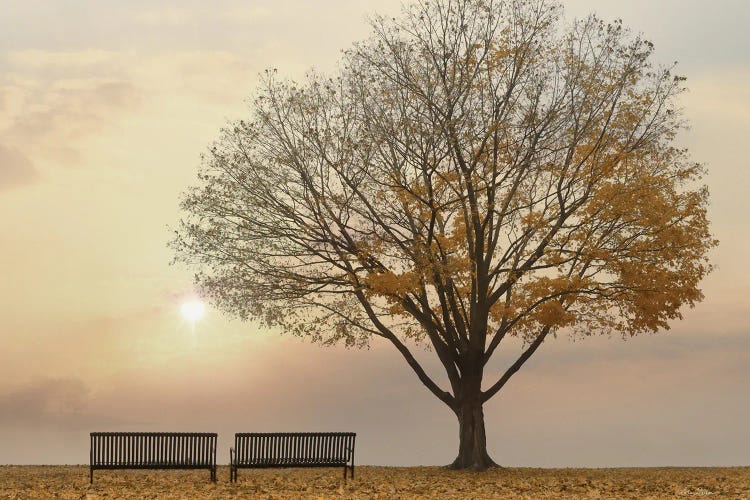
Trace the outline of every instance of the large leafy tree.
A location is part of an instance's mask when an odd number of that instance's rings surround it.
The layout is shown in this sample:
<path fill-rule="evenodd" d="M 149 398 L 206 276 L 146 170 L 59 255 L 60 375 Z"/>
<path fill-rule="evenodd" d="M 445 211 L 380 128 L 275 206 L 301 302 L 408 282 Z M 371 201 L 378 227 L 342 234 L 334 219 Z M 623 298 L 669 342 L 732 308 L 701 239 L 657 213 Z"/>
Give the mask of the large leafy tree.
<path fill-rule="evenodd" d="M 217 306 L 244 319 L 251 318 L 324 344 L 366 345 L 373 335 L 389 340 L 426 387 L 450 408 L 459 420 L 459 451 L 452 467 L 482 469 L 495 465 L 486 450 L 483 404 L 498 392 L 550 335 L 635 334 L 669 328 L 668 321 L 680 318 L 680 309 L 703 299 L 698 284 L 710 269 L 706 254 L 714 244 L 706 218 L 707 190 L 699 181 L 705 172 L 675 145 L 675 135 L 684 125 L 674 99 L 684 90 L 682 79 L 651 63 L 652 43 L 633 35 L 618 22 L 607 25 L 594 16 L 565 25 L 560 5 L 540 0 L 438 0 L 407 6 L 399 19 L 374 18 L 371 37 L 345 53 L 337 74 L 330 78 L 311 73 L 299 84 L 267 72 L 252 102 L 250 118 L 228 125 L 204 159 L 199 185 L 185 193 L 181 206 L 187 214 L 172 243 L 178 259 L 200 268 L 195 281 Z M 504 372 L 485 373 L 486 363 L 509 336 L 523 339 L 523 353 Z M 409 351 L 419 345 L 431 348 L 444 367 L 451 387 L 439 387 Z"/>

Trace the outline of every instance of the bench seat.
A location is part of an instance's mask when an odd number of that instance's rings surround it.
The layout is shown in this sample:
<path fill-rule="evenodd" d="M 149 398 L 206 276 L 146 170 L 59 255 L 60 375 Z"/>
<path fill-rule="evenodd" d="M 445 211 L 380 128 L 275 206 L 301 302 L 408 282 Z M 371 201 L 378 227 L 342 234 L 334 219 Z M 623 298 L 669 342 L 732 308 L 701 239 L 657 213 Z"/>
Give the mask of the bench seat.
<path fill-rule="evenodd" d="M 208 469 L 211 474 L 211 480 L 216 482 L 216 433 L 154 432 L 94 432 L 89 435 L 91 439 L 90 458 L 90 482 L 93 483 L 93 470 L 136 469 Z"/>
<path fill-rule="evenodd" d="M 356 434 L 348 432 L 299 432 L 295 433 L 235 433 L 235 446 L 230 449 L 230 481 L 236 481 L 238 468 L 320 467 L 343 467 L 344 481 L 347 476 L 347 470 L 351 471 L 351 477 L 354 478 L 354 445 Z"/>

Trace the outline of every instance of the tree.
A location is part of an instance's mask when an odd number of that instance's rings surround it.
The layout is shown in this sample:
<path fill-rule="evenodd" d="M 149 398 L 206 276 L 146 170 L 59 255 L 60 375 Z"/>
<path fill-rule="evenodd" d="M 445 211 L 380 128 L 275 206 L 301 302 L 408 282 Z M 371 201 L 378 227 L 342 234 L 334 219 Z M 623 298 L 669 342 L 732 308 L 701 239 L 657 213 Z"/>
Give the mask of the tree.
<path fill-rule="evenodd" d="M 486 450 L 483 404 L 498 392 L 550 335 L 635 334 L 669 328 L 669 321 L 681 318 L 680 307 L 701 301 L 700 280 L 712 269 L 706 255 L 714 244 L 706 215 L 708 192 L 700 183 L 705 171 L 675 144 L 675 135 L 685 125 L 674 100 L 684 89 L 683 79 L 650 62 L 653 45 L 625 29 L 619 21 L 607 25 L 593 15 L 565 26 L 560 5 L 541 0 L 438 0 L 406 6 L 400 19 L 373 18 L 371 38 L 346 51 L 334 78 L 310 72 L 301 84 L 282 79 L 268 70 L 251 105 L 251 118 L 230 124 L 205 155 L 199 183 L 184 194 L 181 206 L 187 214 L 172 242 L 178 260 L 199 267 L 196 282 L 217 306 L 243 319 L 251 318 L 327 345 L 366 346 L 373 335 L 390 340 L 423 384 L 455 413 L 459 422 L 459 452 L 451 468 L 482 470 L 495 465 Z M 485 375 L 485 366 L 506 337 L 523 339 L 522 355 L 503 373 Z M 440 388 L 411 354 L 410 343 L 433 350 L 445 369 L 451 388 Z"/>

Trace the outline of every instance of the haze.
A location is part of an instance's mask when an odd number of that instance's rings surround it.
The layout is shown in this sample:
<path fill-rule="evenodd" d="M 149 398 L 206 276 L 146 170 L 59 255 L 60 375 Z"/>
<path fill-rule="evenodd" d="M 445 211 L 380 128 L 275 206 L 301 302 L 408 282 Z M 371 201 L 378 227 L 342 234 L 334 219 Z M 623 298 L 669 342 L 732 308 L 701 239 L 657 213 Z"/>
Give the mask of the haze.
<path fill-rule="evenodd" d="M 260 72 L 272 66 L 285 76 L 298 77 L 311 67 L 330 72 L 343 49 L 367 35 L 366 13 L 399 14 L 399 0 L 319 0 L 184 2 L 143 1 L 55 2 L 9 0 L 0 13 L 0 439 L 0 464 L 87 463 L 89 432 L 109 430 L 183 430 L 219 432 L 219 461 L 226 464 L 233 432 L 338 430 L 357 432 L 357 463 L 381 465 L 444 465 L 454 459 L 459 435 L 455 416 L 423 387 L 392 346 L 376 341 L 368 352 L 323 347 L 226 318 L 210 307 L 194 327 L 179 313 L 182 302 L 193 295 L 190 270 L 169 265 L 172 255 L 166 244 L 179 218 L 178 195 L 195 181 L 199 158 L 227 120 L 242 117 Z M 595 10 L 607 20 L 618 18 L 656 43 L 656 59 L 665 64 L 680 61 L 676 72 L 688 77 L 683 106 L 693 127 L 679 138 L 697 161 L 708 164 L 712 228 L 721 245 L 711 255 L 718 268 L 702 283 L 706 299 L 667 332 L 627 340 L 593 337 L 572 344 L 563 337 L 548 341 L 485 409 L 489 452 L 500 465 L 574 467 L 750 465 L 750 271 L 746 261 L 750 236 L 746 136 L 750 126 L 750 65 L 746 33 L 750 4 L 742 0 L 707 2 L 696 0 L 571 0 L 564 2 L 569 18 Z M 509 344 L 515 351 L 497 356 L 495 370 L 507 365 L 521 344 Z M 438 363 L 424 362 L 432 373 L 440 373 Z"/>

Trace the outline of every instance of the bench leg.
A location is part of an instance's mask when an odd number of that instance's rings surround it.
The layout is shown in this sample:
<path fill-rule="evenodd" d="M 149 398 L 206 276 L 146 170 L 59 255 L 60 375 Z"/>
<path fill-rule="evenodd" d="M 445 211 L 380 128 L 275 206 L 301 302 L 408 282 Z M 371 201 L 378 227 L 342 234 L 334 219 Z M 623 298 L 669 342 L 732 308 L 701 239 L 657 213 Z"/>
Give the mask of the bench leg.
<path fill-rule="evenodd" d="M 90 470 L 90 484 L 93 484 L 93 467 L 91 467 Z"/>

